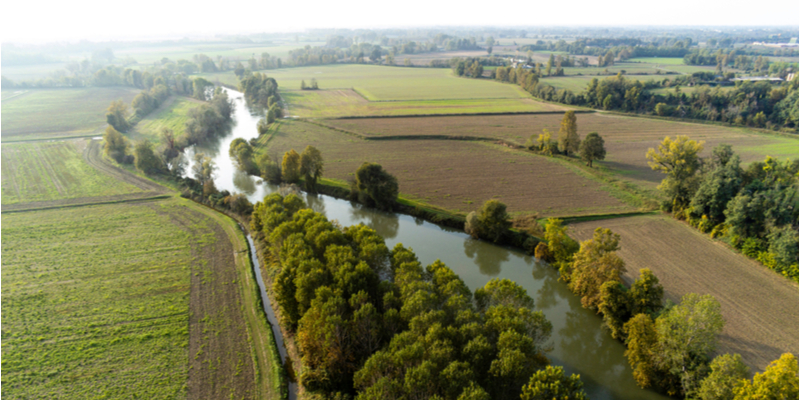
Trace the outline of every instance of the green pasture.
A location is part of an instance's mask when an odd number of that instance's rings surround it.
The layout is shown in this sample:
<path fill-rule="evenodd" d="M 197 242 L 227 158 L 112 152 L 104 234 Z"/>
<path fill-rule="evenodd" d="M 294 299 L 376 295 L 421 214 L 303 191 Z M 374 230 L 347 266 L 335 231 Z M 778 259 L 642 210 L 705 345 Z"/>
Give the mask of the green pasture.
<path fill-rule="evenodd" d="M 522 89 L 514 85 L 506 85 L 489 80 L 460 78 L 453 75 L 450 69 L 392 67 L 348 64 L 349 65 L 332 65 L 291 68 L 264 71 L 267 75 L 276 79 L 280 88 L 291 90 L 300 89 L 302 79 L 308 84 L 312 78 L 316 79 L 321 89 L 353 89 L 367 99 L 372 101 L 393 100 L 481 99 L 516 98 L 530 97 Z M 232 72 L 222 74 L 202 74 L 207 80 L 231 84 L 236 79 Z"/>
<path fill-rule="evenodd" d="M 163 213 L 180 213 L 174 201 L 158 203 L 96 206 L 9 214 L 3 216 L 2 256 L 2 370 L 3 396 L 10 398 L 70 398 L 77 399 L 122 398 L 172 399 L 186 397 L 190 280 L 189 265 L 202 261 L 194 258 L 192 247 L 214 237 L 205 223 L 196 221 L 189 227 L 174 223 Z"/>
<path fill-rule="evenodd" d="M 176 138 L 182 136 L 184 132 L 189 110 L 199 106 L 198 102 L 192 99 L 183 97 L 175 97 L 172 103 L 156 112 L 151 113 L 136 125 L 131 133 L 131 137 L 148 139 L 154 143 L 159 143 L 159 133 L 162 128 L 167 128 L 172 130 Z"/>
<path fill-rule="evenodd" d="M 141 190 L 101 172 L 91 166 L 82 158 L 81 151 L 86 145 L 86 140 L 74 140 L 70 141 L 2 144 L 2 205 L 18 203 L 84 197 L 117 195 L 137 192 Z"/>
<path fill-rule="evenodd" d="M 2 121 L 0 122 L 3 142 L 36 139 L 88 135 L 102 131 L 106 125 L 106 110 L 112 101 L 121 99 L 128 105 L 141 90 L 121 87 L 92 87 L 90 88 L 53 89 L 31 89 L 26 93 L 2 102 Z"/>
<path fill-rule="evenodd" d="M 352 90 L 319 90 L 317 91 L 281 91 L 281 97 L 288 103 L 288 115 L 309 118 L 319 118 L 353 116 L 412 115 L 441 114 L 493 113 L 558 111 L 568 107 L 540 102 L 532 98 L 445 100 L 435 100 L 376 102 L 367 101 Z"/>
<path fill-rule="evenodd" d="M 661 65 L 684 65 L 683 58 L 681 57 L 640 57 L 636 58 L 630 58 L 625 62 L 642 63 Z"/>
<path fill-rule="evenodd" d="M 624 74 L 657 74 L 658 70 L 654 66 L 643 64 L 626 64 L 620 63 L 612 66 L 604 67 L 598 67 L 594 66 L 586 67 L 565 67 L 564 70 L 565 75 L 608 75 L 613 76 L 620 72 L 625 71 Z"/>

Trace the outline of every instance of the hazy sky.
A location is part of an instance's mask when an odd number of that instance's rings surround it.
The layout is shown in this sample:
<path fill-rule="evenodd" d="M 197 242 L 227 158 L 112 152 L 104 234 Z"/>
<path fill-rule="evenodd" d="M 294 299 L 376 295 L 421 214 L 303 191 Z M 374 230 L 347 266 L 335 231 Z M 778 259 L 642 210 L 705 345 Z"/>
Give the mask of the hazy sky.
<path fill-rule="evenodd" d="M 0 9 L 0 34 L 3 42 L 42 42 L 85 39 L 104 40 L 171 35 L 284 31 L 297 31 L 309 28 L 369 28 L 460 25 L 523 26 L 566 25 L 773 25 L 800 26 L 800 1 L 784 0 L 760 3 L 749 1 L 674 0 L 668 1 L 612 0 L 533 1 L 529 0 L 467 1 L 405 0 L 396 1 L 334 0 L 317 1 L 289 0 L 180 1 L 156 0 L 114 1 L 103 0 L 53 1 L 9 0 Z"/>

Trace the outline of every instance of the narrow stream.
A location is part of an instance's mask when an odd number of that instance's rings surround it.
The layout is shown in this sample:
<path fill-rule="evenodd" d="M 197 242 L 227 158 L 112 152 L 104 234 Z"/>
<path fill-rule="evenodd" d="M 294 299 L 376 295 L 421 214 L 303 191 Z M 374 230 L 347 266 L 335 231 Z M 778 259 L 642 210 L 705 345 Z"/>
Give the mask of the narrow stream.
<path fill-rule="evenodd" d="M 603 330 L 600 316 L 581 307 L 579 299 L 571 293 L 553 268 L 520 251 L 472 239 L 462 231 L 442 227 L 407 215 L 382 212 L 328 196 L 305 194 L 305 199 L 310 207 L 345 226 L 361 223 L 368 225 L 386 239 L 386 244 L 390 249 L 399 242 L 413 249 L 423 266 L 439 259 L 455 271 L 473 292 L 494 278 L 507 278 L 523 286 L 534 300 L 536 310 L 542 310 L 553 326 L 552 350 L 546 354 L 553 364 L 563 366 L 568 373 L 579 374 L 585 385 L 585 391 L 593 400 L 632 399 L 652 400 L 668 398 L 650 390 L 640 389 L 634 381 L 631 370 L 624 355 L 624 346 Z M 249 112 L 241 93 L 227 89 L 228 94 L 234 101 L 234 124 L 229 134 L 214 143 L 187 150 L 189 160 L 195 151 L 200 151 L 213 158 L 218 168 L 215 175 L 217 189 L 246 194 L 253 204 L 262 200 L 265 195 L 276 190 L 275 186 L 257 183 L 256 179 L 237 170 L 228 155 L 228 147 L 235 138 L 251 139 L 258 136 L 256 125 L 261 116 Z M 279 328 L 264 288 L 259 269 L 256 267 L 263 302 L 283 360 L 286 353 Z M 294 397 L 295 386 L 289 391 Z"/>

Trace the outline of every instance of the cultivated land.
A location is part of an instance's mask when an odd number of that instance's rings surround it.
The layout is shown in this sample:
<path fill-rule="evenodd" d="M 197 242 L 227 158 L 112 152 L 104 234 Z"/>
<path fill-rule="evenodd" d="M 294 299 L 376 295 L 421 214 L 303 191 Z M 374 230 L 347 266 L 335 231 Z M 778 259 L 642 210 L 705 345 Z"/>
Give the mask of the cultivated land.
<path fill-rule="evenodd" d="M 97 196 L 110 196 L 123 195 L 143 191 L 139 187 L 116 179 L 96 169 L 85 160 L 83 154 L 88 144 L 86 138 L 59 142 L 7 143 L 2 145 L 2 205 L 6 206 L 11 204 L 69 199 Z"/>
<path fill-rule="evenodd" d="M 128 135 L 136 139 L 145 138 L 155 143 L 160 143 L 159 133 L 162 128 L 167 128 L 172 130 L 176 138 L 184 135 L 185 124 L 188 119 L 188 111 L 193 108 L 197 107 L 204 102 L 192 98 L 184 97 L 171 97 L 170 99 L 137 123 L 132 132 Z"/>
<path fill-rule="evenodd" d="M 398 179 L 400 192 L 410 198 L 443 208 L 465 213 L 477 209 L 487 200 L 494 198 L 506 203 L 511 213 L 536 212 L 549 216 L 579 215 L 635 211 L 636 207 L 617 198 L 615 190 L 582 174 L 579 169 L 567 162 L 508 149 L 502 146 L 479 142 L 444 140 L 365 140 L 302 121 L 284 121 L 269 142 L 268 154 L 280 155 L 292 148 L 300 152 L 307 144 L 317 147 L 325 158 L 325 177 L 343 180 L 348 179 L 364 161 L 377 162 Z"/>
<path fill-rule="evenodd" d="M 232 248 L 220 227 L 177 200 L 125 205 L 106 205 L 8 214 L 4 216 L 2 273 L 3 377 L 4 395 L 15 398 L 59 398 L 127 397 L 133 393 L 142 398 L 199 398 L 222 397 L 253 398 L 254 368 L 233 284 L 236 280 Z"/>
<path fill-rule="evenodd" d="M 494 99 L 456 100 L 400 101 L 368 101 L 353 90 L 345 89 L 340 90 L 333 89 L 329 90 L 301 91 L 281 91 L 281 98 L 287 102 L 288 115 L 303 117 L 318 118 L 352 116 L 411 115 L 440 114 L 493 113 L 558 111 L 568 109 L 563 106 L 541 102 L 531 98 Z"/>
<path fill-rule="evenodd" d="M 677 122 L 646 118 L 621 116 L 599 113 L 577 114 L 579 136 L 584 137 L 591 132 L 597 132 L 604 138 L 607 151 L 606 161 L 597 162 L 624 178 L 653 189 L 663 178 L 663 174 L 652 170 L 647 164 L 646 153 L 649 148 L 656 148 L 665 136 L 688 135 L 692 140 L 706 140 L 703 156 L 710 156 L 712 148 L 722 143 L 731 144 L 744 163 L 763 160 L 767 154 L 782 159 L 791 157 L 796 159 L 798 142 L 796 137 L 759 133 L 740 128 L 730 128 L 717 125 Z M 348 131 L 370 136 L 411 136 L 442 135 L 454 137 L 467 136 L 503 139 L 522 144 L 532 135 L 537 135 L 547 128 L 555 140 L 563 115 L 556 114 L 536 114 L 531 115 L 473 116 L 409 118 L 385 118 L 325 120 L 324 124 Z"/>
<path fill-rule="evenodd" d="M 131 88 L 114 87 L 108 88 L 44 89 L 29 90 L 23 95 L 2 102 L 2 142 L 51 138 L 61 138 L 75 136 L 87 136 L 101 132 L 106 126 L 106 110 L 112 101 L 121 99 L 128 105 L 140 90 Z"/>
<path fill-rule="evenodd" d="M 309 85 L 311 78 L 316 78 L 321 89 L 353 89 L 368 100 L 374 101 L 383 100 L 429 100 L 452 99 L 501 99 L 530 98 L 529 94 L 516 85 L 503 84 L 489 80 L 479 80 L 459 78 L 453 75 L 451 69 L 412 68 L 361 65 L 327 65 L 319 66 L 280 69 L 261 71 L 277 80 L 280 89 L 299 90 L 303 79 Z M 206 74 L 200 75 L 213 82 L 217 81 L 234 86 L 239 82 L 231 72 L 216 74 Z"/>
<path fill-rule="evenodd" d="M 771 362 L 787 352 L 798 355 L 798 286 L 756 262 L 734 252 L 719 242 L 667 216 L 653 215 L 576 223 L 570 225 L 573 237 L 582 240 L 590 239 L 596 227 L 608 228 L 621 236 L 621 249 L 619 253 L 628 268 L 625 279 L 629 285 L 637 277 L 641 268 L 650 268 L 665 288 L 665 298 L 677 303 L 685 293 L 711 294 L 720 302 L 726 323 L 721 335 L 717 354 L 739 353 L 754 371 L 762 371 Z"/>

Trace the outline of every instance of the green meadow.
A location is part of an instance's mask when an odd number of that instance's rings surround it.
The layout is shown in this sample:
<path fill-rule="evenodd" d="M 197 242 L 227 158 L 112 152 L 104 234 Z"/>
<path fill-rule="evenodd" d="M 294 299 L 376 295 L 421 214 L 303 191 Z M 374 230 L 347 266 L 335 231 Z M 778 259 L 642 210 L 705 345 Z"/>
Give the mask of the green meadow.
<path fill-rule="evenodd" d="M 86 144 L 86 140 L 74 140 L 70 141 L 23 143 L 6 143 L 2 145 L 2 204 L 6 205 L 23 202 L 55 200 L 82 197 L 120 195 L 140 191 L 137 187 L 111 177 L 95 169 L 84 160 L 81 153 Z"/>
<path fill-rule="evenodd" d="M 25 93 L 2 102 L 2 121 L 0 122 L 3 142 L 49 138 L 60 138 L 74 136 L 85 136 L 100 132 L 106 125 L 106 110 L 112 101 L 121 99 L 128 105 L 141 90 L 123 87 L 91 87 L 89 88 L 52 89 L 32 89 Z"/>
<path fill-rule="evenodd" d="M 131 133 L 131 136 L 138 138 L 145 138 L 154 143 L 160 143 L 159 133 L 162 128 L 167 128 L 172 130 L 176 137 L 182 136 L 184 132 L 189 110 L 199 106 L 199 102 L 193 99 L 184 97 L 174 97 L 174 100 L 168 105 L 148 115 L 138 122 Z"/>
<path fill-rule="evenodd" d="M 190 277 L 189 266 L 200 261 L 194 258 L 192 244 L 205 241 L 209 229 L 201 222 L 188 226 L 172 223 L 163 213 L 182 213 L 173 201 L 122 206 L 110 205 L 7 214 L 3 216 L 2 299 L 3 344 L 2 349 L 2 382 L 4 398 L 126 398 L 171 399 L 186 397 Z"/>

